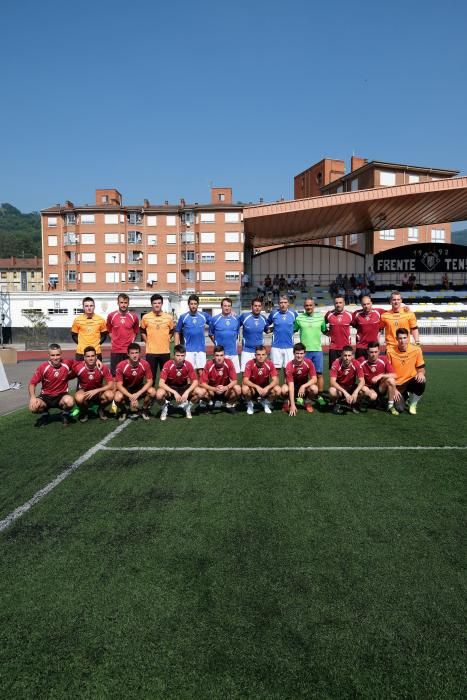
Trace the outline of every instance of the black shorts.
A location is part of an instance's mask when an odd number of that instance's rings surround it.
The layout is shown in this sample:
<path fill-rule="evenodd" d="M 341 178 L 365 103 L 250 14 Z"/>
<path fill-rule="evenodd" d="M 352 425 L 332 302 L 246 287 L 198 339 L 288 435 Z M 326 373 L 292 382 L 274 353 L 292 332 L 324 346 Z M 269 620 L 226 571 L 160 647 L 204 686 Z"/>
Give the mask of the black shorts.
<path fill-rule="evenodd" d="M 332 364 L 336 359 L 340 359 L 342 352 L 342 350 L 334 349 L 330 349 L 329 352 L 329 368 L 331 368 Z"/>
<path fill-rule="evenodd" d="M 358 359 L 362 357 L 366 359 L 367 359 L 367 349 L 363 348 L 356 348 L 355 355 L 355 359 Z"/>
<path fill-rule="evenodd" d="M 166 354 L 152 354 L 150 353 L 145 355 L 145 360 L 149 363 L 153 376 L 154 383 L 156 380 L 158 367 L 161 370 L 163 366 L 166 362 L 170 360 L 170 353 Z"/>
<path fill-rule="evenodd" d="M 128 359 L 128 354 L 126 353 L 114 353 L 112 352 L 110 357 L 111 361 L 110 364 L 110 368 L 111 374 L 115 377 L 116 368 L 119 363 Z"/>
<path fill-rule="evenodd" d="M 66 393 L 62 393 L 58 395 L 53 396 L 41 393 L 38 397 L 40 399 L 46 404 L 47 409 L 54 408 L 61 408 L 60 403 L 63 397 L 67 395 Z"/>
<path fill-rule="evenodd" d="M 178 386 L 174 385 L 170 385 L 166 382 L 167 384 L 171 389 L 176 391 L 181 395 L 192 385 L 188 384 Z"/>
<path fill-rule="evenodd" d="M 399 386 L 396 387 L 402 396 L 407 397 L 407 393 L 413 393 L 416 395 L 421 396 L 425 391 L 426 386 L 426 382 L 420 383 L 415 380 L 413 377 L 412 379 Z"/>

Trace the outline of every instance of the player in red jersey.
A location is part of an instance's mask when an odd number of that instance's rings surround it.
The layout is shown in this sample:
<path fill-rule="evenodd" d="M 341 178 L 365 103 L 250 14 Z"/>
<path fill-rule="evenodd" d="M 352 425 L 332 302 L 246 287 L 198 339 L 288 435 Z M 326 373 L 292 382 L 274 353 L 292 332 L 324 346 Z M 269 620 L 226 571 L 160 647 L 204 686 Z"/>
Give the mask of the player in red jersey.
<path fill-rule="evenodd" d="M 137 419 L 139 414 L 145 420 L 149 420 L 151 416 L 149 409 L 152 402 L 156 395 L 156 391 L 153 387 L 153 375 L 148 362 L 140 357 L 140 344 L 131 342 L 128 347 L 128 358 L 117 365 L 116 372 L 116 391 L 114 399 L 116 405 L 122 409 L 118 421 L 124 421 L 128 414 L 131 419 Z M 139 401 L 143 397 L 141 413 L 139 411 Z"/>
<path fill-rule="evenodd" d="M 68 391 L 68 382 L 73 376 L 74 361 L 63 361 L 61 347 L 54 343 L 49 345 L 49 359 L 38 366 L 29 383 L 29 410 L 33 413 L 42 415 L 36 422 L 35 427 L 45 427 L 49 421 L 49 408 L 61 408 L 61 421 L 64 426 L 68 425 L 70 412 L 74 404 L 74 400 Z M 40 394 L 36 397 L 36 388 L 37 384 L 41 384 Z"/>
<path fill-rule="evenodd" d="M 129 310 L 129 296 L 124 293 L 120 293 L 117 298 L 118 310 L 109 313 L 106 320 L 107 330 L 111 337 L 111 363 L 110 368 L 112 375 L 115 375 L 116 367 L 118 363 L 127 359 L 127 350 L 130 343 L 134 342 L 139 331 L 139 320 L 137 314 Z"/>
<path fill-rule="evenodd" d="M 97 355 L 94 346 L 87 346 L 84 350 L 84 361 L 74 363 L 73 374 L 77 379 L 77 389 L 75 395 L 75 401 L 80 410 L 79 422 L 85 423 L 88 419 L 88 409 L 90 404 L 98 405 L 99 409 L 99 416 L 101 420 L 107 420 L 104 407 L 114 399 L 115 387 L 113 378 L 107 365 L 101 364 L 97 366 Z"/>
<path fill-rule="evenodd" d="M 174 398 L 179 407 L 184 409 L 186 417 L 190 419 L 192 418 L 191 410 L 192 404 L 189 399 L 195 402 L 197 398 L 193 391 L 198 387 L 198 381 L 196 373 L 192 365 L 186 359 L 186 351 L 183 345 L 177 344 L 174 348 L 174 358 L 165 362 L 161 371 L 159 381 L 159 386 L 156 393 L 157 401 L 162 405 L 160 417 L 162 421 L 166 420 L 168 413 L 169 401 Z"/>
<path fill-rule="evenodd" d="M 294 359 L 287 364 L 285 370 L 286 383 L 282 387 L 282 395 L 285 399 L 282 410 L 292 416 L 297 415 L 297 402 L 300 406 L 303 402 L 307 412 L 313 413 L 312 400 L 318 395 L 317 373 L 312 361 L 305 357 L 306 349 L 304 343 L 296 343 L 293 348 Z"/>
<path fill-rule="evenodd" d="M 207 400 L 212 404 L 215 400 L 214 406 L 221 404 L 226 400 L 226 408 L 227 412 L 234 414 L 236 410 L 235 406 L 241 394 L 241 389 L 237 382 L 237 374 L 233 363 L 230 359 L 225 357 L 225 351 L 223 345 L 218 345 L 214 347 L 214 359 L 209 360 L 201 372 L 199 380 L 199 386 L 194 390 L 194 394 L 198 399 Z"/>
<path fill-rule="evenodd" d="M 373 341 L 368 344 L 367 353 L 368 357 L 359 359 L 362 368 L 365 380 L 365 384 L 362 390 L 362 394 L 368 397 L 371 401 L 375 402 L 387 394 L 388 398 L 388 411 L 393 415 L 399 415 L 398 411 L 394 408 L 394 396 L 396 388 L 395 379 L 396 375 L 394 369 L 386 356 L 380 356 L 379 341 Z"/>
<path fill-rule="evenodd" d="M 281 396 L 281 389 L 278 382 L 278 375 L 277 370 L 273 362 L 267 358 L 267 351 L 263 344 L 255 347 L 255 358 L 248 360 L 245 366 L 242 383 L 242 393 L 247 402 L 247 415 L 254 415 L 254 400 L 257 399 L 263 407 L 265 413 L 270 414 L 272 411 L 270 400 Z"/>
<path fill-rule="evenodd" d="M 342 350 L 341 357 L 333 362 L 329 373 L 330 379 L 330 383 L 329 394 L 334 405 L 333 412 L 337 414 L 343 414 L 343 408 L 338 401 L 344 401 L 347 406 L 351 408 L 354 413 L 360 413 L 357 403 L 360 394 L 364 386 L 365 382 L 363 371 L 359 362 L 355 360 L 351 345 L 347 345 Z"/>
<path fill-rule="evenodd" d="M 351 313 L 345 309 L 345 301 L 343 296 L 337 295 L 334 300 L 334 310 L 328 311 L 325 315 L 325 321 L 327 325 L 327 334 L 330 338 L 329 353 L 329 367 L 331 367 L 334 361 L 340 357 L 344 346 L 350 345 L 351 339 L 350 330 L 353 318 Z"/>
<path fill-rule="evenodd" d="M 357 329 L 356 344 L 355 359 L 367 358 L 367 350 L 369 343 L 378 342 L 379 338 L 381 319 L 381 315 L 385 309 L 373 307 L 372 301 L 370 295 L 364 295 L 361 299 L 361 309 L 354 312 L 353 315 L 352 326 Z"/>

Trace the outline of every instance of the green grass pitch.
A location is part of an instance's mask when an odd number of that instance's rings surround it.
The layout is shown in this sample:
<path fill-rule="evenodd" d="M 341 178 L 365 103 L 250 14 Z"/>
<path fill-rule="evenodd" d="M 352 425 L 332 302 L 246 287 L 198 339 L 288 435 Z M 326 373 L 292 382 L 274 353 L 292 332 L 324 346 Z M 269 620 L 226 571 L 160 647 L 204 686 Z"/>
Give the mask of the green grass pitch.
<path fill-rule="evenodd" d="M 281 413 L 195 416 L 191 422 L 179 416 L 128 425 L 0 535 L 0 694 L 9 698 L 461 698 L 465 681 L 465 469 L 467 450 L 408 450 L 403 447 L 465 447 L 467 410 L 462 386 L 467 360 L 463 357 L 441 356 L 427 358 L 429 384 L 416 416 L 393 417 L 380 412 L 340 416 L 317 412 L 291 418 Z M 25 410 L 0 419 L 3 450 L 0 496 L 0 520 L 117 428 L 117 423 L 94 420 L 64 429 L 57 422 L 42 430 L 32 430 L 33 418 Z M 159 449 L 181 446 L 189 448 L 226 447 L 226 452 L 189 449 L 181 452 Z M 121 447 L 159 447 L 154 451 L 124 451 Z M 330 447 L 317 450 L 276 450 L 291 447 Z"/>

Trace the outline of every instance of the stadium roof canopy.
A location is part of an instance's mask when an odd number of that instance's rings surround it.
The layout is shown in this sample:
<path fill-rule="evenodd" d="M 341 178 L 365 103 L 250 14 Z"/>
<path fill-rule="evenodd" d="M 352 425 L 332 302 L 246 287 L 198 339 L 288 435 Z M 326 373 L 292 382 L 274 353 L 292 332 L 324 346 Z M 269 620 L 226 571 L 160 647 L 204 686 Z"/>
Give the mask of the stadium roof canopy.
<path fill-rule="evenodd" d="M 370 231 L 467 220 L 467 176 L 391 187 L 375 188 L 346 193 L 321 196 L 246 207 L 244 211 L 244 225 L 246 240 L 252 248 L 319 239 L 332 236 Z"/>

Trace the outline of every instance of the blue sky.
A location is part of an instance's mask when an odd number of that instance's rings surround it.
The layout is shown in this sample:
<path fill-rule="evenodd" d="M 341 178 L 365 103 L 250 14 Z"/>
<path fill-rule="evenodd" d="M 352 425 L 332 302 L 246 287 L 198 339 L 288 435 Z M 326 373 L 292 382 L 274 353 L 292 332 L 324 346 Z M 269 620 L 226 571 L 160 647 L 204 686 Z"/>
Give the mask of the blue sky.
<path fill-rule="evenodd" d="M 2 4 L 2 41 L 0 47 L 0 74 L 3 97 L 0 112 L 0 199 L 28 212 L 70 199 L 76 203 L 93 202 L 95 188 L 116 186 L 128 203 L 175 201 L 208 201 L 210 184 L 233 187 L 235 201 L 267 201 L 293 197 L 293 175 L 325 156 L 343 158 L 349 163 L 352 153 L 366 158 L 457 169 L 467 175 L 466 3 L 461 0 L 395 0 L 387 3 L 362 1 L 325 3 L 299 0 L 289 4 L 272 0 L 224 2 L 101 1 L 5 0 Z"/>

